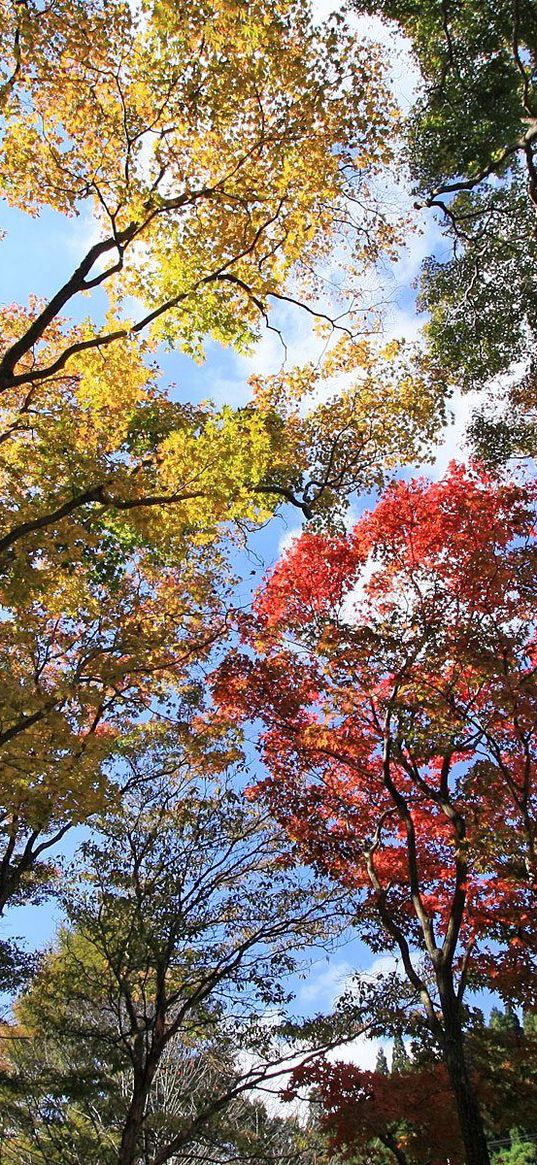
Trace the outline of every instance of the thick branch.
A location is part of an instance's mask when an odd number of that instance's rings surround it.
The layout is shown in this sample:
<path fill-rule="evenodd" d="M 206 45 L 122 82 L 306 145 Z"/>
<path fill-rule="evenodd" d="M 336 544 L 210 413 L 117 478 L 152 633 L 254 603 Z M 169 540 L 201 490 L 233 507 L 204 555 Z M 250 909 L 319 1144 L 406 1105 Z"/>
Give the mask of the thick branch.
<path fill-rule="evenodd" d="M 421 926 L 427 950 L 434 962 L 437 951 L 432 921 L 424 907 L 421 897 L 414 824 L 406 801 L 395 785 L 391 773 L 390 712 L 386 717 L 383 759 L 383 776 L 384 784 L 405 826 L 410 890 L 414 909 Z"/>

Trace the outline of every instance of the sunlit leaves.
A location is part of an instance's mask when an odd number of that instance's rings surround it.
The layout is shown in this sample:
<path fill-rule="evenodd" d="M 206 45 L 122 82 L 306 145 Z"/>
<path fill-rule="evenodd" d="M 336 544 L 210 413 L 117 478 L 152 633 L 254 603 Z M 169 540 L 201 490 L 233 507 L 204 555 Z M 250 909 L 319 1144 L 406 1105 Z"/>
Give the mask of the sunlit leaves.
<path fill-rule="evenodd" d="M 257 657 L 232 655 L 217 675 L 216 694 L 226 715 L 259 716 L 266 726 L 262 744 L 269 775 L 257 787 L 302 853 L 319 868 L 364 896 L 363 931 L 376 949 L 399 932 L 430 954 L 429 926 L 463 951 L 469 943 L 476 973 L 494 977 L 495 986 L 514 991 L 516 945 L 511 928 L 519 925 L 520 959 L 535 949 L 528 915 L 535 890 L 535 656 L 534 517 L 532 497 L 518 484 L 499 485 L 454 466 L 443 482 L 398 483 L 349 534 L 333 537 L 307 533 L 294 542 L 257 597 L 255 618 L 243 622 L 243 633 Z M 489 950 L 491 940 L 502 941 L 505 961 Z"/>
<path fill-rule="evenodd" d="M 114 288 L 114 297 L 132 293 L 156 317 L 152 333 L 197 356 L 207 335 L 242 348 L 256 335 L 270 300 L 293 270 L 307 295 L 312 271 L 338 246 L 361 248 L 360 231 L 368 233 L 368 263 L 393 237 L 393 227 L 378 209 L 368 181 L 389 154 L 395 113 L 384 84 L 382 63 L 377 48 L 355 42 L 341 21 L 314 29 L 307 4 L 299 0 L 281 0 L 279 4 L 214 2 L 192 5 L 187 12 L 165 3 L 143 5 L 136 16 L 128 5 L 70 4 L 57 0 L 45 10 L 5 3 L 1 33 L 7 59 L 13 56 L 13 71 L 3 86 L 5 124 L 2 148 L 2 190 L 9 201 L 35 214 L 43 204 L 66 213 L 77 213 L 82 200 L 91 200 L 105 246 L 85 274 L 76 278 L 71 294 L 102 283 Z"/>

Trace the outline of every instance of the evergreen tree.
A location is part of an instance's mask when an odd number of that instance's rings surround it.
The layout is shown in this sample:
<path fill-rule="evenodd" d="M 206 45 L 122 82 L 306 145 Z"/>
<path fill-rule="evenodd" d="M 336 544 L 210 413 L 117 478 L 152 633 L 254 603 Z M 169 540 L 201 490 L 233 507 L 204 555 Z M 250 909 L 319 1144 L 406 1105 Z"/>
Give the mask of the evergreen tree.
<path fill-rule="evenodd" d="M 525 1036 L 533 1036 L 537 1035 L 537 1010 L 531 1009 L 523 1009 L 523 1031 Z"/>
<path fill-rule="evenodd" d="M 389 1069 L 385 1053 L 383 1047 L 380 1047 L 378 1051 L 376 1060 L 375 1069 L 376 1072 L 386 1077 L 389 1073 Z"/>
<path fill-rule="evenodd" d="M 491 1009 L 489 1026 L 491 1030 L 498 1031 L 512 1032 L 522 1034 L 522 1028 L 517 1014 L 512 1005 L 508 1004 L 505 1011 L 495 1007 Z"/>
<path fill-rule="evenodd" d="M 410 1059 L 401 1035 L 397 1034 L 394 1039 L 392 1055 L 392 1065 L 391 1069 L 392 1073 L 397 1072 L 403 1072 L 407 1070 L 410 1064 Z"/>
<path fill-rule="evenodd" d="M 537 1145 L 534 1141 L 525 1140 L 519 1129 L 515 1128 L 510 1130 L 511 1143 L 510 1147 L 503 1148 L 498 1152 L 493 1154 L 492 1161 L 494 1165 L 533 1165 L 537 1160 Z"/>

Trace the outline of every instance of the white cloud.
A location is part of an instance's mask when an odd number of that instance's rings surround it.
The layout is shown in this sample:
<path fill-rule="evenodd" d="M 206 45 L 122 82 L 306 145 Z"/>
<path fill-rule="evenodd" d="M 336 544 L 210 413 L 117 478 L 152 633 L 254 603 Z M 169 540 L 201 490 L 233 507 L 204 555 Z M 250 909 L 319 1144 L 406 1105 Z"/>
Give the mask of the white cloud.
<path fill-rule="evenodd" d="M 297 1003 L 305 1010 L 329 1010 L 333 1008 L 338 998 L 346 988 L 352 987 L 352 980 L 357 977 L 349 962 L 342 960 L 327 960 L 324 966 L 317 964 L 314 972 L 306 984 L 297 992 Z M 393 1041 L 388 1039 L 370 1039 L 365 1035 L 361 1035 L 352 1041 L 339 1045 L 328 1053 L 327 1057 L 331 1062 L 338 1061 L 355 1064 L 365 1070 L 374 1070 L 378 1051 L 381 1045 L 388 1055 Z M 359 973 L 359 978 L 370 982 L 384 975 L 399 971 L 400 967 L 398 960 L 391 954 L 387 953 L 375 958 L 368 967 Z"/>
<path fill-rule="evenodd" d="M 316 963 L 311 977 L 297 993 L 297 1003 L 306 1011 L 330 1011 L 334 1006 L 338 997 L 346 987 L 350 986 L 356 974 L 348 961 L 328 958 L 323 962 Z M 309 1114 L 306 1089 L 291 1103 L 281 1101 L 281 1093 L 287 1083 L 289 1073 L 303 1061 L 304 1053 L 292 1054 L 292 1048 L 282 1046 L 282 1059 L 276 1070 L 282 1073 L 251 1092 L 260 1098 L 273 1115 L 293 1115 L 305 1121 Z M 337 1061 L 354 1064 L 364 1070 L 374 1070 L 379 1049 L 383 1047 L 389 1062 L 393 1041 L 389 1039 L 371 1039 L 364 1035 L 360 1035 L 352 1041 L 339 1045 L 327 1053 L 327 1059 L 332 1063 Z M 398 970 L 399 964 L 395 957 L 387 953 L 374 959 L 359 976 L 370 981 Z M 250 1054 L 242 1053 L 241 1063 L 245 1068 L 256 1067 L 260 1061 Z M 269 1022 L 273 1022 L 276 1017 L 269 1017 Z"/>
<path fill-rule="evenodd" d="M 339 1061 L 353 1064 L 364 1070 L 370 1071 L 374 1070 L 377 1056 L 380 1047 L 388 1048 L 391 1042 L 386 1040 L 370 1039 L 363 1034 L 351 1042 L 340 1046 L 332 1050 L 326 1058 L 331 1062 Z"/>
<path fill-rule="evenodd" d="M 313 1006 L 317 1009 L 328 1010 L 332 1008 L 336 1000 L 344 989 L 347 982 L 352 975 L 353 969 L 347 961 L 334 961 L 327 958 L 325 965 L 319 969 L 319 964 L 316 964 L 316 971 L 300 989 L 297 994 L 297 999 L 300 1005 L 309 1010 Z"/>
<path fill-rule="evenodd" d="M 387 953 L 377 957 L 363 973 L 363 977 L 369 980 L 373 980 L 382 976 L 400 971 L 400 963 L 398 959 L 390 954 Z"/>
<path fill-rule="evenodd" d="M 211 401 L 218 406 L 229 405 L 240 407 L 246 404 L 252 396 L 247 377 L 221 376 L 212 374 L 209 369 L 208 383 L 210 388 L 209 395 Z"/>
<path fill-rule="evenodd" d="M 381 1046 L 387 1053 L 392 1046 L 393 1041 L 388 1039 L 371 1039 L 364 1035 L 360 1035 L 355 1040 L 339 1046 L 329 1053 L 327 1058 L 332 1061 L 340 1061 L 354 1064 L 365 1070 L 374 1070 L 378 1051 Z M 374 959 L 367 969 L 360 973 L 360 979 L 371 981 L 394 972 L 399 972 L 399 962 L 394 956 L 387 953 Z"/>

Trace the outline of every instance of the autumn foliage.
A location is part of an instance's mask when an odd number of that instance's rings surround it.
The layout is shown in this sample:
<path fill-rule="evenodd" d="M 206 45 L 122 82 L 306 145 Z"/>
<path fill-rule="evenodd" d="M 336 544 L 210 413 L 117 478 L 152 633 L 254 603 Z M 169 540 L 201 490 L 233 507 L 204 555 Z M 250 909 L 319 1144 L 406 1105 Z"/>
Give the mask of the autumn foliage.
<path fill-rule="evenodd" d="M 323 1058 L 296 1068 L 285 1094 L 287 1100 L 309 1095 L 319 1122 L 328 1137 L 331 1148 L 345 1159 L 375 1161 L 396 1160 L 402 1165 L 432 1161 L 439 1163 L 464 1161 L 464 1156 L 455 1107 L 445 1066 L 415 1028 L 411 1042 L 411 1056 L 406 1048 L 404 1064 L 397 1066 L 394 1047 L 390 1072 L 384 1058 L 384 1070 L 364 1070 L 358 1063 Z M 493 1144 L 506 1144 L 513 1128 L 532 1130 L 536 1115 L 535 1086 L 537 1071 L 537 1044 L 531 1023 L 522 1026 L 511 1010 L 503 1014 L 493 1007 L 488 1024 L 479 1011 L 475 1014 L 468 1037 L 468 1054 L 473 1066 L 474 1080 L 488 1135 Z"/>
<path fill-rule="evenodd" d="M 347 536 L 306 533 L 292 545 L 257 597 L 254 616 L 242 625 L 249 652 L 232 655 L 216 677 L 216 695 L 226 716 L 257 717 L 264 724 L 263 755 L 268 772 L 250 794 L 264 799 L 287 832 L 298 854 L 356 896 L 360 932 L 375 950 L 394 947 L 444 1055 L 453 1082 L 464 1069 L 460 1006 L 467 983 L 492 986 L 509 998 L 535 997 L 535 842 L 534 779 L 536 754 L 535 617 L 536 612 L 534 491 L 512 482 L 502 486 L 479 471 L 453 465 L 442 482 L 417 481 L 392 485 L 371 514 L 366 514 Z M 455 1025 L 461 1045 L 457 1067 L 451 1062 Z"/>
<path fill-rule="evenodd" d="M 532 493 L 516 485 L 500 486 L 480 474 L 454 467 L 440 484 L 402 483 L 389 489 L 374 512 L 365 516 L 347 536 L 305 534 L 289 550 L 257 598 L 254 619 L 244 622 L 244 636 L 259 654 L 232 657 L 219 673 L 217 694 L 226 712 L 254 710 L 267 726 L 263 745 L 269 776 L 255 790 L 267 799 L 302 853 L 327 872 L 393 911 L 394 924 L 451 937 L 456 913 L 458 937 L 473 948 L 472 968 L 511 990 L 510 971 L 519 948 L 526 958 L 533 943 L 529 916 L 534 872 L 535 821 L 533 814 L 535 608 L 533 508 Z M 504 936 L 504 954 L 491 965 L 487 952 L 492 933 Z"/>
<path fill-rule="evenodd" d="M 304 1083 L 313 1088 L 320 1107 L 320 1123 L 329 1136 L 331 1148 L 344 1158 L 352 1160 L 360 1150 L 368 1152 L 375 1159 L 375 1143 L 383 1146 L 400 1161 L 427 1162 L 442 1165 L 448 1160 L 461 1162 L 461 1145 L 454 1106 L 450 1102 L 445 1067 L 441 1064 L 428 1065 L 412 1072 L 410 1076 L 396 1073 L 385 1076 L 377 1072 L 364 1070 L 352 1063 L 319 1061 L 315 1066 L 296 1071 L 286 1095 L 290 1097 L 297 1094 Z M 438 1105 L 439 1096 L 444 1102 Z"/>
<path fill-rule="evenodd" d="M 493 990 L 508 1004 L 537 1008 L 536 853 L 537 667 L 535 482 L 453 464 L 442 481 L 392 479 L 429 457 L 446 417 L 445 403 L 454 386 L 489 384 L 502 371 L 524 416 L 507 439 L 504 421 L 478 417 L 473 427 L 496 469 L 513 451 L 532 452 L 535 374 L 530 215 L 537 201 L 534 19 L 529 2 L 506 0 L 483 4 L 353 0 L 323 21 L 310 0 L 0 0 L 0 197 L 16 241 L 24 214 L 55 224 L 78 218 L 78 230 L 57 226 L 62 242 L 38 296 L 29 259 L 24 301 L 0 304 L 0 911 L 59 892 L 63 839 L 80 825 L 94 831 L 75 868 L 88 886 L 84 946 L 71 882 L 62 901 L 71 925 L 40 973 L 14 940 L 0 938 L 0 989 L 18 990 L 33 975 L 25 1004 L 38 1003 L 20 1056 L 1 1052 L 0 1077 L 11 1115 L 0 1122 L 0 1152 L 18 1165 L 63 1165 L 65 1154 L 102 1165 L 162 1165 L 179 1153 L 232 1152 L 222 1114 L 238 1090 L 219 1090 L 239 1044 L 278 1063 L 263 1008 L 286 1009 L 294 944 L 339 935 L 349 918 L 374 952 L 393 951 L 398 963 L 383 998 L 309 1023 L 327 1048 L 359 1027 L 405 1035 L 408 1015 L 428 1047 L 407 1078 L 320 1061 L 295 1080 L 316 1085 L 336 1152 L 350 1156 L 374 1139 L 402 1165 L 489 1165 L 486 1133 L 520 1082 L 519 1047 L 472 1041 L 465 1002 L 468 990 Z M 430 321 L 415 344 L 383 333 L 386 276 L 415 222 L 416 196 L 441 213 L 457 247 L 453 261 L 427 260 L 421 286 Z M 424 84 L 405 129 L 407 161 L 419 187 L 406 206 L 401 173 L 403 118 L 392 93 L 390 57 L 360 17 L 373 10 L 395 20 L 413 41 Z M 246 355 L 267 335 L 283 353 L 281 371 L 255 370 L 245 404 L 212 402 L 212 376 L 189 386 L 185 369 L 219 344 Z M 249 604 L 242 551 L 283 506 L 307 523 Z M 201 1048 L 202 1106 L 178 1111 L 165 1079 L 188 1080 L 189 1049 L 214 1022 L 215 1056 L 225 1044 L 224 1073 Z M 244 805 L 237 787 L 254 753 L 242 749 L 241 724 L 255 724 L 257 759 Z M 286 332 L 300 319 L 311 349 L 298 367 L 287 361 Z M 347 508 L 372 490 L 381 499 L 348 530 Z M 226 951 L 237 999 L 213 993 Z M 67 1005 L 38 1012 L 48 973 Z M 163 348 L 180 353 L 179 385 L 165 383 Z M 99 972 L 84 1002 L 77 977 L 96 965 Z M 225 874 L 225 862 L 247 829 L 240 865 Z M 181 930 L 190 875 L 195 919 Z M 157 906 L 149 859 L 154 846 L 161 888 Z M 105 861 L 95 833 L 114 823 Z M 79 1051 L 90 1012 L 95 1043 Z M 174 958 L 181 967 L 181 990 L 172 989 Z M 207 870 L 214 900 L 201 890 Z M 148 836 L 133 844 L 143 818 Z"/>

